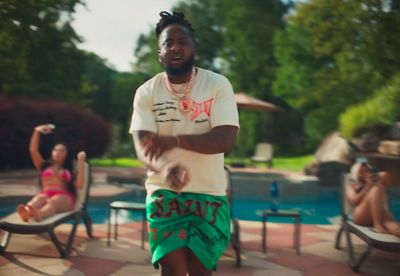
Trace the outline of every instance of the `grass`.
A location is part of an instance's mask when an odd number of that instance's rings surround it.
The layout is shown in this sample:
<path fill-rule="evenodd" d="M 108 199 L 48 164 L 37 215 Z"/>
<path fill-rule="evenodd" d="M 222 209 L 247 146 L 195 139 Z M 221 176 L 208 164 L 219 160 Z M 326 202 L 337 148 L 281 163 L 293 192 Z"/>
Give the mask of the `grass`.
<path fill-rule="evenodd" d="M 296 172 L 297 171 L 303 171 L 305 166 L 313 159 L 313 155 L 304 155 L 306 156 L 286 157 L 274 157 L 273 162 L 273 168 L 290 171 Z M 90 162 L 92 165 L 99 166 L 126 167 L 141 167 L 142 164 L 139 160 L 131 158 L 120 158 L 110 159 L 105 158 L 101 159 L 91 159 Z M 249 158 L 243 158 L 233 159 L 227 158 L 226 161 L 227 164 L 231 164 L 232 162 L 236 162 L 244 164 L 247 166 L 250 166 L 251 162 Z M 264 164 L 257 164 L 257 166 L 263 167 L 267 166 Z"/>
<path fill-rule="evenodd" d="M 281 169 L 289 171 L 303 171 L 306 165 L 311 162 L 314 158 L 314 156 L 312 155 L 304 155 L 306 156 L 290 157 L 278 157 L 274 158 L 274 168 Z"/>
<path fill-rule="evenodd" d="M 109 166 L 114 167 L 141 167 L 142 163 L 138 160 L 133 158 L 113 158 L 115 159 L 107 158 L 98 159 L 92 158 L 94 159 L 90 159 L 90 161 L 91 165 L 109 167 Z"/>

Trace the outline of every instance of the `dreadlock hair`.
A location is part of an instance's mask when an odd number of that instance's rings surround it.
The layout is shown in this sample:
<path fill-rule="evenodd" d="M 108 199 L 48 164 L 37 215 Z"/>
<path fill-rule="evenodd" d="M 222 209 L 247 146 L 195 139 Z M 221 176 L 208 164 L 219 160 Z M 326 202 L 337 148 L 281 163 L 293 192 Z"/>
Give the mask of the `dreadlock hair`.
<path fill-rule="evenodd" d="M 155 30 L 157 39 L 158 39 L 162 31 L 168 26 L 172 24 L 177 24 L 186 27 L 189 32 L 190 36 L 194 39 L 194 35 L 195 31 L 192 26 L 188 21 L 184 19 L 184 14 L 180 12 L 176 12 L 174 11 L 172 15 L 169 12 L 163 11 L 159 13 L 160 17 L 161 17 L 159 21 L 156 26 Z"/>

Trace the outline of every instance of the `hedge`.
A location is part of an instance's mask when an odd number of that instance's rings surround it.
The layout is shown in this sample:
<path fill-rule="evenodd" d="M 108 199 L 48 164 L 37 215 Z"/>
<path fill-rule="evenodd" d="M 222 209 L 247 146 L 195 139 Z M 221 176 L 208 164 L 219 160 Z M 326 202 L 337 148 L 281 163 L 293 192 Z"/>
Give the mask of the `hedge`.
<path fill-rule="evenodd" d="M 398 74 L 385 86 L 377 91 L 371 98 L 364 102 L 350 107 L 340 116 L 340 134 L 347 139 L 353 138 L 363 132 L 372 130 L 377 127 L 387 127 L 393 125 L 395 122 L 400 120 L 400 74 Z"/>
<path fill-rule="evenodd" d="M 35 100 L 19 97 L 0 96 L 0 170 L 32 167 L 32 164 L 29 153 L 29 141 L 34 127 L 41 124 L 51 123 L 57 126 L 52 134 L 45 135 L 41 135 L 40 151 L 46 160 L 50 155 L 51 150 L 55 143 L 64 142 L 67 146 L 71 154 L 76 158 L 76 153 L 82 150 L 86 151 L 88 157 L 99 157 L 105 153 L 111 143 L 112 135 L 111 125 L 98 115 L 89 110 L 69 103 L 52 100 Z"/>

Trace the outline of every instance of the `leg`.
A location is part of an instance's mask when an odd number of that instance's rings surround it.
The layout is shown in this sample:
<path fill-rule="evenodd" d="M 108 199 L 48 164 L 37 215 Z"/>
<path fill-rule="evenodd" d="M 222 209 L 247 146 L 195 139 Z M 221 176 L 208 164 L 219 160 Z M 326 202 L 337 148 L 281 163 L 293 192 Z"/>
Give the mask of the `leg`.
<path fill-rule="evenodd" d="M 385 191 L 383 186 L 381 185 L 374 185 L 376 186 L 372 187 L 367 195 L 370 202 L 370 207 L 373 221 L 373 225 L 376 231 L 381 233 L 385 233 L 387 232 L 383 225 L 383 220 L 385 212 L 384 205 L 383 207 L 383 203 L 385 200 Z"/>
<path fill-rule="evenodd" d="M 161 266 L 161 276 L 186 276 L 188 271 L 188 249 L 186 248 L 181 248 L 174 251 L 173 251 L 162 258 L 159 262 Z"/>
<path fill-rule="evenodd" d="M 393 216 L 389 211 L 386 211 L 383 223 L 384 226 L 388 232 L 389 233 L 394 235 L 400 238 L 400 223 L 397 222 Z"/>
<path fill-rule="evenodd" d="M 30 216 L 33 216 L 32 212 L 31 214 L 31 209 L 33 208 L 35 212 L 36 208 L 39 208 L 45 205 L 47 200 L 47 198 L 45 195 L 41 194 L 37 194 L 26 204 L 28 205 L 20 204 L 18 205 L 16 210 L 20 217 L 23 221 L 27 222 Z"/>
<path fill-rule="evenodd" d="M 353 215 L 354 222 L 360 225 L 365 225 L 367 226 L 372 225 L 378 233 L 387 233 L 383 225 L 384 209 L 383 203 L 385 194 L 384 193 L 384 188 L 380 185 L 376 185 L 370 189 L 370 190 L 365 196 L 362 201 L 355 209 Z"/>
<path fill-rule="evenodd" d="M 190 276 L 208 276 L 212 275 L 212 271 L 207 269 L 198 259 L 194 253 L 189 249 L 187 247 L 188 260 L 189 258 L 188 267 L 188 271 Z"/>
<path fill-rule="evenodd" d="M 29 211 L 27 207 L 23 204 L 19 204 L 16 209 L 18 214 L 20 217 L 22 221 L 27 222 L 29 218 Z"/>
<path fill-rule="evenodd" d="M 108 214 L 108 226 L 107 230 L 108 228 L 107 235 L 107 245 L 110 246 L 110 241 L 111 231 L 110 233 L 111 227 L 111 220 L 110 222 L 112 209 L 113 208 L 109 207 Z"/>
<path fill-rule="evenodd" d="M 65 212 L 71 210 L 72 208 L 72 204 L 69 197 L 65 195 L 56 195 L 48 199 L 46 204 L 41 208 L 36 210 L 36 215 L 35 219 L 37 220 L 41 220 L 51 216 L 57 213 Z"/>
<path fill-rule="evenodd" d="M 41 208 L 47 203 L 47 199 L 48 199 L 46 195 L 42 194 L 38 193 L 40 194 L 35 195 L 26 205 L 30 206 L 36 209 L 40 209 Z"/>
<path fill-rule="evenodd" d="M 267 215 L 264 213 L 262 217 L 262 249 L 263 253 L 266 253 L 266 247 L 267 249 L 266 240 L 266 231 L 267 231 L 266 227 Z"/>

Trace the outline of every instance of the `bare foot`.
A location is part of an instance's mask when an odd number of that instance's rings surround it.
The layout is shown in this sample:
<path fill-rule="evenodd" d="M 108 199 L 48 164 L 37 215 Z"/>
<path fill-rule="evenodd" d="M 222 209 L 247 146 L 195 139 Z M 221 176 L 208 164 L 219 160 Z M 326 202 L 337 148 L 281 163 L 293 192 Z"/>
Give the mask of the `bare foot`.
<path fill-rule="evenodd" d="M 388 232 L 383 226 L 379 225 L 380 226 L 374 226 L 375 231 L 378 233 L 384 234 L 388 234 Z"/>
<path fill-rule="evenodd" d="M 37 209 L 29 205 L 27 205 L 27 209 L 29 210 L 29 215 L 34 218 L 35 221 L 40 221 L 41 219 L 40 215 L 38 213 Z"/>
<path fill-rule="evenodd" d="M 27 222 L 29 218 L 29 214 L 27 208 L 24 204 L 19 204 L 17 207 L 17 212 L 20 217 L 22 221 Z"/>

